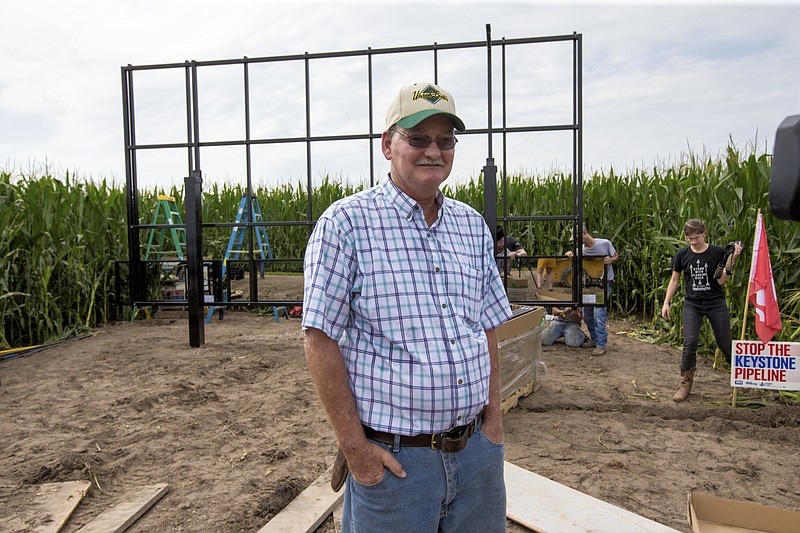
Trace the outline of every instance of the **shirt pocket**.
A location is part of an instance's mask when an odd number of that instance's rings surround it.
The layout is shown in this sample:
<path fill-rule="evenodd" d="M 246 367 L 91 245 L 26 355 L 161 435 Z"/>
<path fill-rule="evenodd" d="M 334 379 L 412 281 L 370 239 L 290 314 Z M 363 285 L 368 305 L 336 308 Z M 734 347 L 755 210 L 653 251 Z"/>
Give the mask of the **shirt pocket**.
<path fill-rule="evenodd" d="M 471 325 L 479 324 L 483 306 L 483 292 L 485 276 L 485 271 L 460 263 L 452 260 L 446 270 L 446 292 L 447 300 L 453 307 L 453 312 L 464 319 Z"/>

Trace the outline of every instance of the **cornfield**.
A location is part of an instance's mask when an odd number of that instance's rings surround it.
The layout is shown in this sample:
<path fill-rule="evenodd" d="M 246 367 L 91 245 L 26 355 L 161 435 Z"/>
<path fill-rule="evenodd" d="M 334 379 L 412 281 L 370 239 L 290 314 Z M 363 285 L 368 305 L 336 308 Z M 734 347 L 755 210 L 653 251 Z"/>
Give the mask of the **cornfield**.
<path fill-rule="evenodd" d="M 0 348 L 37 344 L 69 336 L 84 329 L 115 320 L 113 260 L 124 257 L 126 236 L 124 190 L 111 187 L 105 181 L 84 183 L 67 174 L 62 181 L 47 175 L 37 177 L 25 176 L 15 179 L 8 173 L 0 173 Z"/>
<path fill-rule="evenodd" d="M 774 219 L 768 209 L 770 158 L 767 153 L 742 154 L 731 145 L 723 157 L 698 157 L 690 153 L 674 166 L 618 173 L 613 170 L 584 177 L 584 218 L 591 234 L 612 240 L 621 257 L 615 266 L 617 285 L 610 303 L 612 314 L 638 317 L 647 323 L 654 338 L 661 342 L 680 342 L 681 335 L 680 312 L 682 289 L 673 300 L 673 321 L 666 323 L 658 316 L 670 275 L 669 262 L 678 247 L 685 245 L 681 231 L 686 218 L 701 218 L 709 228 L 709 242 L 721 245 L 740 239 L 746 247 L 736 266 L 733 280 L 726 283 L 734 339 L 740 336 L 756 212 L 760 208 L 764 214 L 776 286 L 782 310 L 784 330 L 774 340 L 797 341 L 800 336 L 800 291 L 796 290 L 800 268 L 800 225 Z M 117 315 L 114 290 L 114 261 L 127 258 L 125 189 L 100 182 L 78 180 L 71 174 L 59 179 L 48 174 L 24 177 L 0 171 L 0 350 L 49 342 L 98 325 L 129 318 Z M 299 272 L 308 234 L 308 191 L 300 184 L 254 190 L 265 220 L 278 225 L 267 228 L 273 256 L 287 261 L 273 263 L 273 269 Z M 499 191 L 498 212 L 499 216 L 571 215 L 572 177 L 554 172 L 547 176 L 508 175 L 506 186 Z M 570 246 L 571 229 L 564 222 L 511 222 L 507 230 L 519 238 L 531 255 L 562 255 Z M 213 184 L 203 196 L 203 223 L 233 222 L 245 188 L 241 186 Z M 327 178 L 312 192 L 312 221 L 334 201 L 360 189 Z M 446 194 L 483 210 L 483 187 L 480 175 L 470 183 L 445 187 Z M 140 191 L 141 224 L 151 224 L 159 193 L 173 196 L 182 212 L 182 189 Z M 222 259 L 230 236 L 230 228 L 210 228 L 204 232 L 204 256 Z M 703 332 L 701 349 L 711 347 L 710 331 Z M 147 243 L 147 230 L 143 230 L 140 241 Z"/>

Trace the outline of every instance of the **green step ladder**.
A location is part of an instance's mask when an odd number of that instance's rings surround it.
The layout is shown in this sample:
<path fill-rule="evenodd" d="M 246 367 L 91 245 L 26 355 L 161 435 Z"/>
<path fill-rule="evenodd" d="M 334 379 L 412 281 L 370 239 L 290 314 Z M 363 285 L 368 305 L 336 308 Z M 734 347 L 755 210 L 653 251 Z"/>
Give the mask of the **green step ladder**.
<path fill-rule="evenodd" d="M 174 197 L 163 195 L 158 195 L 156 208 L 153 219 L 152 225 L 163 224 L 174 226 L 168 229 L 162 228 L 151 228 L 145 253 L 145 260 L 150 259 L 151 250 L 157 256 L 153 259 L 163 259 L 163 256 L 169 254 L 175 254 L 177 260 L 181 261 L 185 260 L 186 238 L 186 232 L 185 227 L 175 227 L 184 225 Z M 171 238 L 171 241 L 174 247 L 169 249 L 164 248 L 165 241 L 167 240 L 167 232 Z M 153 241 L 157 230 L 159 233 L 158 244 L 154 246 Z M 163 223 L 159 219 L 162 215 L 164 219 Z"/>
<path fill-rule="evenodd" d="M 151 228 L 149 235 L 144 257 L 145 262 L 151 259 L 160 260 L 175 258 L 175 266 L 180 262 L 185 261 L 186 251 L 186 232 L 182 218 L 177 206 L 175 198 L 167 195 L 158 195 L 156 207 L 151 225 L 168 225 L 173 227 L 167 228 Z M 134 305 L 131 320 L 135 319 L 139 311 L 144 310 L 149 319 L 150 308 L 138 308 Z M 157 244 L 153 243 L 158 232 Z M 163 263 L 162 268 L 167 264 Z"/>
<path fill-rule="evenodd" d="M 224 283 L 227 271 L 227 264 L 230 259 L 237 260 L 241 258 L 243 254 L 247 254 L 248 250 L 244 249 L 246 230 L 246 226 L 239 226 L 239 224 L 246 224 L 252 222 L 263 222 L 263 217 L 256 197 L 251 195 L 251 211 L 247 211 L 248 196 L 244 194 L 240 202 L 235 221 L 236 225 L 232 229 L 222 264 L 221 277 Z M 255 234 L 254 252 L 260 255 L 261 259 L 274 259 L 267 235 L 265 226 L 254 226 Z M 210 322 L 214 313 L 214 307 L 209 307 L 205 322 Z M 275 321 L 279 323 L 279 312 L 277 306 L 273 306 Z M 288 308 L 282 307 L 287 319 L 289 318 Z M 260 268 L 262 279 L 264 276 L 264 267 L 262 262 Z M 223 297 L 227 298 L 227 292 L 223 292 Z"/>

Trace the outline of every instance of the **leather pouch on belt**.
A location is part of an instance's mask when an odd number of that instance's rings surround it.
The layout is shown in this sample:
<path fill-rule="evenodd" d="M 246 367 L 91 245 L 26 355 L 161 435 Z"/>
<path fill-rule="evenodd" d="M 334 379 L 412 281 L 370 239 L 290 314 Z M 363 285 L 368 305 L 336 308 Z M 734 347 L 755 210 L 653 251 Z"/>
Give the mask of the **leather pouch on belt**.
<path fill-rule="evenodd" d="M 334 492 L 338 492 L 343 485 L 347 477 L 349 470 L 348 464 L 344 454 L 341 449 L 338 449 L 336 458 L 332 469 L 331 478 L 331 487 Z"/>

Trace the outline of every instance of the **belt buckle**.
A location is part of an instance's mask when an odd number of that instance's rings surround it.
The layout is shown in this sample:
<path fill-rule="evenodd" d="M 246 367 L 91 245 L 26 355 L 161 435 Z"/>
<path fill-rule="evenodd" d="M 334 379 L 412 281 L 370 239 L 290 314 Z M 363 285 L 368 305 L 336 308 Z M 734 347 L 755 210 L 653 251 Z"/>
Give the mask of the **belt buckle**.
<path fill-rule="evenodd" d="M 437 433 L 431 435 L 431 448 L 435 450 L 447 450 L 449 443 L 454 443 L 457 449 L 452 451 L 459 451 L 464 448 L 465 442 L 473 433 L 476 421 L 474 419 L 471 423 L 455 428 L 447 432 Z M 439 439 L 437 442 L 437 436 Z"/>
<path fill-rule="evenodd" d="M 471 424 L 466 424 L 453 429 L 445 434 L 446 440 L 457 440 L 463 438 L 467 434 Z"/>

